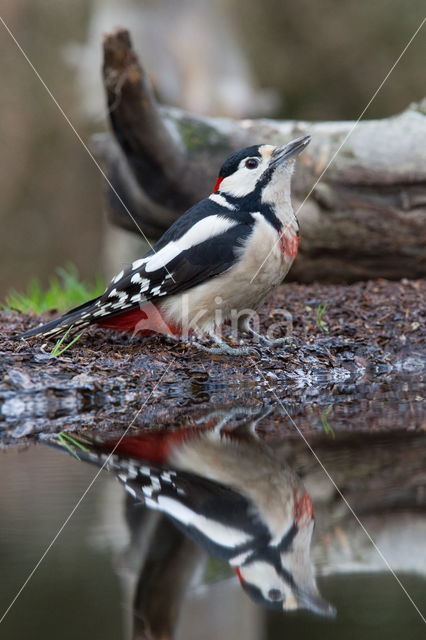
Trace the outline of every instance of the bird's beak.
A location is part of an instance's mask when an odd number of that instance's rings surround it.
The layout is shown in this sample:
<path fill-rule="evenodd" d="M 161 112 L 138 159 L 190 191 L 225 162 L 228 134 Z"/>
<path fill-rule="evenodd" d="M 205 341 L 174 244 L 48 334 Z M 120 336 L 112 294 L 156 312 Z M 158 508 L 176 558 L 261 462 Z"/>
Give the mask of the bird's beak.
<path fill-rule="evenodd" d="M 318 594 L 302 590 L 298 590 L 296 596 L 298 608 L 301 608 L 309 610 L 318 615 L 333 618 L 336 616 L 336 608 L 325 600 Z"/>
<path fill-rule="evenodd" d="M 300 137 L 286 144 L 276 148 L 273 152 L 272 157 L 272 161 L 269 167 L 275 167 L 282 163 L 282 162 L 286 161 L 302 152 L 310 142 L 311 138 L 308 134 L 307 136 Z"/>

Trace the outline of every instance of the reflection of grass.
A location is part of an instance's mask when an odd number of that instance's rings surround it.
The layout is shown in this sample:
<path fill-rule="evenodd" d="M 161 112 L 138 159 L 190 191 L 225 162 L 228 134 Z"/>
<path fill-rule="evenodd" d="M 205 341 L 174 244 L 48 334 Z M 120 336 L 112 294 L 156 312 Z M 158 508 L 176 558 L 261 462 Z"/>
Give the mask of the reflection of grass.
<path fill-rule="evenodd" d="M 333 406 L 334 405 L 329 405 L 328 407 L 324 408 L 321 414 L 321 421 L 324 433 L 334 438 L 335 434 L 333 429 L 328 419 L 328 416 L 332 410 Z"/>
<path fill-rule="evenodd" d="M 203 576 L 205 581 L 208 583 L 213 583 L 230 578 L 234 575 L 228 564 L 221 560 L 210 555 L 204 567 L 204 572 Z"/>
<path fill-rule="evenodd" d="M 86 447 L 79 441 L 74 438 L 69 434 L 65 432 L 60 432 L 56 437 L 62 446 L 72 455 L 76 458 L 79 459 L 78 455 L 75 449 L 79 449 L 82 451 L 88 451 L 88 448 Z"/>
<path fill-rule="evenodd" d="M 316 322 L 317 326 L 327 333 L 328 329 L 327 325 L 323 319 L 328 306 L 328 302 L 327 301 L 319 304 L 316 309 Z"/>
<path fill-rule="evenodd" d="M 67 265 L 66 268 L 57 268 L 57 275 L 51 278 L 47 288 L 43 288 L 38 278 L 33 278 L 30 282 L 25 293 L 19 293 L 12 290 L 7 296 L 3 307 L 9 310 L 17 310 L 23 312 L 31 312 L 39 313 L 51 309 L 62 311 L 67 310 L 73 306 L 77 306 L 90 299 L 99 296 L 104 290 L 104 285 L 101 278 L 97 277 L 94 283 L 90 284 L 79 279 L 78 271 L 74 265 Z"/>
<path fill-rule="evenodd" d="M 75 337 L 67 344 L 62 348 L 61 347 L 67 337 L 69 333 L 70 329 L 68 329 L 64 335 L 57 341 L 51 351 L 51 355 L 58 357 L 66 351 L 74 344 L 78 341 L 81 336 L 83 332 L 80 333 Z"/>

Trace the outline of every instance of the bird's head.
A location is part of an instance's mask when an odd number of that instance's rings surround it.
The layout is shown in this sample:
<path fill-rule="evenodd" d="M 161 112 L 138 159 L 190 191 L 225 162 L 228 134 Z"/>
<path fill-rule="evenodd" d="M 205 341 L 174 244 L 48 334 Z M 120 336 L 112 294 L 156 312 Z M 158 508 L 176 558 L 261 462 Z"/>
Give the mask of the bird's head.
<path fill-rule="evenodd" d="M 314 569 L 310 556 L 310 547 L 314 524 L 311 501 L 305 492 L 295 504 L 294 519 L 283 537 L 281 542 L 274 547 L 269 546 L 266 550 L 259 549 L 240 566 L 235 570 L 242 587 L 253 600 L 266 607 L 286 612 L 299 609 L 306 609 L 318 615 L 329 617 L 334 617 L 336 613 L 335 608 L 320 596 L 316 583 Z"/>
<path fill-rule="evenodd" d="M 275 203 L 283 197 L 289 196 L 290 180 L 296 156 L 303 151 L 310 141 L 310 136 L 303 136 L 281 146 L 276 146 L 264 144 L 251 146 L 235 153 L 228 158 L 222 166 L 214 188 L 214 192 L 225 196 L 228 200 L 249 198 L 266 202 Z"/>
<path fill-rule="evenodd" d="M 250 597 L 258 604 L 265 607 L 286 612 L 300 609 L 304 609 L 321 616 L 333 618 L 336 614 L 335 607 L 321 597 L 316 586 L 314 578 L 310 576 L 305 576 L 301 583 L 296 582 L 295 576 L 289 572 L 284 576 L 282 571 L 269 562 L 258 560 L 238 568 L 236 572 L 242 587 Z"/>

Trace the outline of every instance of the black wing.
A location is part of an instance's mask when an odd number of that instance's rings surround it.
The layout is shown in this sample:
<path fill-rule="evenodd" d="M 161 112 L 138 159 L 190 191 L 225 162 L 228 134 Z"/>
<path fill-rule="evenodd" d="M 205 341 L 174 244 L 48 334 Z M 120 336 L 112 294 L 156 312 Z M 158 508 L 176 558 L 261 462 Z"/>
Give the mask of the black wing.
<path fill-rule="evenodd" d="M 74 436 L 66 441 L 66 448 L 79 459 L 102 467 L 115 474 L 130 495 L 152 509 L 160 511 L 172 519 L 185 533 L 206 550 L 227 561 L 248 550 L 252 550 L 254 546 L 264 548 L 270 540 L 270 534 L 259 518 L 255 507 L 249 499 L 234 489 L 213 480 L 188 471 L 158 466 L 142 460 L 125 456 L 118 453 L 110 454 L 102 450 L 104 445 Z M 65 445 L 53 440 L 44 443 L 64 450 Z"/>
<path fill-rule="evenodd" d="M 190 209 L 169 228 L 150 252 L 146 254 L 142 260 L 148 261 L 139 266 L 137 262 L 113 280 L 100 299 L 100 305 L 108 305 L 109 309 L 108 317 L 129 309 L 138 307 L 141 302 L 182 292 L 228 270 L 238 259 L 238 248 L 242 246 L 252 231 L 254 223 L 254 217 L 248 212 L 233 212 L 207 198 Z M 178 255 L 155 270 L 146 270 L 149 266 L 149 258 L 154 258 L 156 254 L 175 243 L 199 222 L 203 220 L 205 225 L 209 225 L 209 217 L 213 222 L 219 218 L 233 225 L 229 228 L 188 248 L 181 251 Z"/>
<path fill-rule="evenodd" d="M 138 308 L 144 302 L 184 291 L 226 271 L 234 264 L 238 257 L 238 250 L 253 230 L 254 217 L 249 212 L 234 212 L 207 198 L 193 206 L 170 227 L 151 250 L 140 260 L 134 262 L 128 269 L 124 270 L 113 279 L 102 296 L 73 309 L 64 315 L 48 323 L 30 330 L 16 337 L 31 337 L 38 334 L 57 336 L 70 330 L 70 335 L 93 323 L 102 322 L 125 311 Z M 220 232 L 220 224 L 216 229 L 217 233 L 181 251 L 164 265 L 152 270 L 147 269 L 150 258 L 154 258 L 160 251 L 177 242 L 198 223 L 203 221 L 206 226 L 220 220 L 226 221 L 229 227 Z M 203 225 L 203 231 L 209 229 Z"/>
<path fill-rule="evenodd" d="M 148 466 L 142 466 L 135 477 L 128 477 L 115 471 L 126 489 L 135 499 L 141 499 L 149 508 L 156 509 L 167 515 L 192 539 L 209 552 L 227 561 L 248 550 L 252 550 L 254 546 L 264 548 L 270 540 L 270 534 L 258 517 L 255 507 L 245 496 L 231 488 L 207 478 L 186 471 Z"/>

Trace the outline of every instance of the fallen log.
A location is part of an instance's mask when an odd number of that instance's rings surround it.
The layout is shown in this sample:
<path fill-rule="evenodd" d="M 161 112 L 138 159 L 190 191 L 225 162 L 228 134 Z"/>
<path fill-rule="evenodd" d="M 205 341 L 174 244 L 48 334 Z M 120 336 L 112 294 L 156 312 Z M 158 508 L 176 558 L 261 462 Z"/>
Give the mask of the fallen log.
<path fill-rule="evenodd" d="M 426 276 L 426 101 L 411 105 L 406 111 L 391 118 L 359 122 L 318 122 L 231 119 L 203 117 L 177 109 L 157 106 L 147 78 L 132 48 L 128 31 L 119 30 L 105 37 L 103 74 L 112 134 L 97 135 L 94 141 L 95 151 L 102 162 L 113 187 L 124 203 L 125 207 L 111 188 L 107 186 L 108 204 L 112 223 L 140 234 L 138 227 L 152 240 L 156 240 L 182 212 L 209 192 L 222 161 L 233 150 L 255 143 L 281 144 L 297 136 L 311 133 L 313 142 L 299 160 L 293 183 L 294 202 L 301 224 L 302 240 L 299 254 L 289 277 L 306 283 L 313 280 L 348 281 L 381 277 L 396 279 L 403 277 L 417 278 Z"/>

